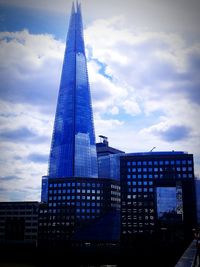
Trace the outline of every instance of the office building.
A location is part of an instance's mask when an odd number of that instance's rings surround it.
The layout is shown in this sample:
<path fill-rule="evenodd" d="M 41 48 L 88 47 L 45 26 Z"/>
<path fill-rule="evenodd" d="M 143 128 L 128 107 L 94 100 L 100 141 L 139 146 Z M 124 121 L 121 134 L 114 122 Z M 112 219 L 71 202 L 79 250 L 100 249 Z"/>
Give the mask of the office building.
<path fill-rule="evenodd" d="M 119 182 L 110 179 L 82 178 L 73 178 L 59 179 L 49 179 L 48 190 L 48 204 L 44 203 L 40 205 L 39 218 L 39 245 L 46 245 L 54 246 L 63 245 L 72 245 L 76 244 L 85 245 L 104 244 L 113 243 L 118 244 L 120 237 L 120 187 Z"/>
<path fill-rule="evenodd" d="M 80 4 L 76 3 L 76 8 L 73 3 L 68 31 L 61 78 L 56 112 L 49 161 L 48 175 L 42 177 L 42 191 L 41 198 L 42 202 L 46 202 L 48 198 L 48 180 L 52 178 L 62 178 L 77 177 L 98 178 L 97 159 L 96 148 L 91 100 L 85 52 L 83 33 L 83 28 L 81 10 Z"/>
<path fill-rule="evenodd" d="M 175 233 L 180 230 L 180 234 L 185 238 L 191 238 L 192 230 L 196 225 L 195 185 L 194 182 L 193 155 L 183 152 L 171 151 L 173 152 L 161 152 L 135 153 L 127 154 L 121 157 L 120 161 L 121 175 L 121 227 L 122 239 L 126 239 L 130 238 L 135 234 L 141 234 L 154 233 L 157 231 L 164 230 Z"/>
<path fill-rule="evenodd" d="M 48 175 L 42 177 L 42 193 L 41 197 L 42 201 L 39 212 L 39 244 L 47 246 L 62 245 L 77 245 L 92 244 L 96 243 L 101 244 L 118 243 L 120 236 L 120 188 L 119 181 L 113 180 L 106 177 L 103 179 L 98 178 L 97 157 L 90 92 L 88 78 L 84 44 L 82 20 L 80 4 L 76 3 L 76 8 L 73 3 L 68 33 L 58 100 L 51 146 Z"/>
<path fill-rule="evenodd" d="M 200 225 L 200 179 L 196 178 L 195 180 L 196 194 L 196 199 L 197 215 L 197 220 L 199 227 Z"/>
<path fill-rule="evenodd" d="M 37 242 L 38 226 L 38 212 L 39 202 L 0 202 L 0 243 L 3 244 L 28 244 L 36 246 Z"/>
<path fill-rule="evenodd" d="M 96 143 L 97 152 L 98 166 L 98 174 L 99 178 L 108 178 L 120 181 L 120 156 L 124 154 L 125 152 L 109 146 L 108 138 L 106 136 L 100 135 L 99 134 L 100 139 L 100 143 Z"/>
<path fill-rule="evenodd" d="M 62 72 L 58 99 L 51 147 L 49 163 L 49 170 L 48 177 L 53 178 L 80 177 L 97 177 L 97 160 L 95 140 L 91 102 L 90 89 L 89 85 L 87 67 L 84 44 L 82 18 L 80 4 L 77 3 L 76 10 L 73 4 L 68 32 Z"/>

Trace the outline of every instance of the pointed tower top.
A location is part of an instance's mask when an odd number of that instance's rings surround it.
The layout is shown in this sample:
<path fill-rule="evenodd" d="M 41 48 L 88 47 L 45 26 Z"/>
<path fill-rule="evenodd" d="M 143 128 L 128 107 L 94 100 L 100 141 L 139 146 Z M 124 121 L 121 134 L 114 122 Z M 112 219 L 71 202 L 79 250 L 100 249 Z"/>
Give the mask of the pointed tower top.
<path fill-rule="evenodd" d="M 72 6 L 71 14 L 75 13 L 75 8 L 74 3 L 73 1 Z"/>

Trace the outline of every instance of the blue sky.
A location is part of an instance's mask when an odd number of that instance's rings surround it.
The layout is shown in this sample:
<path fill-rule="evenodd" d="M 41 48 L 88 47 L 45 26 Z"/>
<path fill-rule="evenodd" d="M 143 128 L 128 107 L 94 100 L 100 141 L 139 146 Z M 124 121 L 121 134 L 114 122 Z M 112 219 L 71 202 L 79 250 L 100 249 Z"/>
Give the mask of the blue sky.
<path fill-rule="evenodd" d="M 89 77 L 91 87 L 96 139 L 102 134 L 108 136 L 111 146 L 129 152 L 150 151 L 154 146 L 156 151 L 170 150 L 187 151 L 194 154 L 195 164 L 195 173 L 198 177 L 200 173 L 200 132 L 199 125 L 200 103 L 200 16 L 200 2 L 196 0 L 187 1 L 183 0 L 168 1 L 160 0 L 123 1 L 115 0 L 106 1 L 88 0 L 82 0 L 82 10 L 84 22 L 84 31 Z M 0 200 L 40 200 L 41 176 L 47 173 L 49 151 L 61 71 L 69 18 L 72 2 L 67 0 L 28 0 L 16 0 L 8 1 L 0 0 L 0 78 L 1 82 L 0 91 L 0 144 L 1 148 L 0 161 L 1 176 L 0 181 Z"/>

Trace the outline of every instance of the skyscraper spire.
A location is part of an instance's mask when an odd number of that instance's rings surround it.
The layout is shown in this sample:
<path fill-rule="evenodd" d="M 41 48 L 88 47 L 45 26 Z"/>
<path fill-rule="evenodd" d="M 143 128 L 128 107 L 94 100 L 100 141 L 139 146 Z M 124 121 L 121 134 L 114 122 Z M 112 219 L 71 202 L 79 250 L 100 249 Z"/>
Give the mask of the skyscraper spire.
<path fill-rule="evenodd" d="M 76 177 L 97 177 L 97 159 L 95 141 L 90 91 L 85 53 L 85 49 L 83 35 L 83 29 L 80 3 L 76 2 L 76 10 L 73 2 L 70 20 L 64 59 L 59 92 L 51 147 L 49 162 L 49 172 L 48 176 L 53 178 Z"/>

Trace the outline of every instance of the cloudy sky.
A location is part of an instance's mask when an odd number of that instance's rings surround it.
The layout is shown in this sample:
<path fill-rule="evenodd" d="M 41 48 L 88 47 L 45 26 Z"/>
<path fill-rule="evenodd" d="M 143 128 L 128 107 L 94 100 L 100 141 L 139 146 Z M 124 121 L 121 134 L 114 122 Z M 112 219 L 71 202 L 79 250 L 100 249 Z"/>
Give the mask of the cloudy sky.
<path fill-rule="evenodd" d="M 195 175 L 200 176 L 200 26 L 200 0 L 134 0 L 130 1 L 114 0 L 82 0 L 82 10 L 84 22 L 84 31 L 90 84 L 91 86 L 96 138 L 101 134 L 108 136 L 111 146 L 118 148 L 127 152 L 146 152 L 156 147 L 154 151 L 169 151 L 173 150 L 184 151 L 194 154 L 195 164 Z M 65 44 L 72 1 L 66 0 L 0 0 L 0 152 L 0 200 L 40 200 L 41 176 L 47 174 L 48 157 L 62 65 Z"/>

